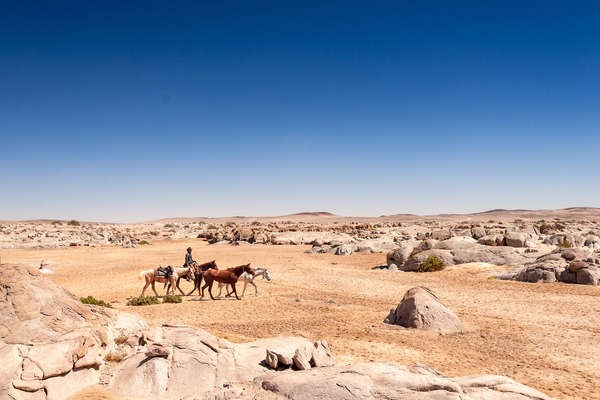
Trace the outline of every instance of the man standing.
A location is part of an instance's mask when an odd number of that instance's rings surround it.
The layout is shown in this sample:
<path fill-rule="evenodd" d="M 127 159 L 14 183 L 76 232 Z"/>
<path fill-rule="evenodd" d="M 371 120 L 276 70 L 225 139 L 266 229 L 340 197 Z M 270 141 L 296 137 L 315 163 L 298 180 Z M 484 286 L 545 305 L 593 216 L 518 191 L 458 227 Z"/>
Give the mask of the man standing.
<path fill-rule="evenodd" d="M 185 256 L 185 260 L 184 267 L 187 267 L 191 266 L 194 262 L 193 258 L 192 257 L 192 249 L 193 248 L 189 247 L 187 248 L 187 252 Z"/>

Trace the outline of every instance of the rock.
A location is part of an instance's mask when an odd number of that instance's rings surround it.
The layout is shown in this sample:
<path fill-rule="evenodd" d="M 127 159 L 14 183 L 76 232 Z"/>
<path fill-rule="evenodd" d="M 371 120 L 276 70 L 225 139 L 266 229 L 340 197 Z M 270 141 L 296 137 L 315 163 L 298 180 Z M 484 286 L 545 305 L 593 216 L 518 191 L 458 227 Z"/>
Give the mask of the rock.
<path fill-rule="evenodd" d="M 492 234 L 494 235 L 489 235 L 482 237 L 478 240 L 478 243 L 488 246 L 504 246 L 505 244 L 505 239 L 504 235 L 496 234 Z"/>
<path fill-rule="evenodd" d="M 370 399 L 409 399 L 432 400 L 450 399 L 509 400 L 551 400 L 548 396 L 518 383 L 508 378 L 490 375 L 459 378 L 448 378 L 436 371 L 418 365 L 410 366 L 401 366 L 390 363 L 365 363 L 361 364 L 335 366 L 323 369 L 313 369 L 305 371 L 284 371 L 268 376 L 263 380 L 262 389 L 272 392 L 280 398 L 300 400 L 325 399 L 331 400 Z"/>
<path fill-rule="evenodd" d="M 527 245 L 530 238 L 526 233 L 522 232 L 507 232 L 505 235 L 505 240 L 506 246 L 513 247 L 528 247 Z"/>
<path fill-rule="evenodd" d="M 353 243 L 345 243 L 347 244 L 343 244 L 336 248 L 335 254 L 338 255 L 352 255 L 356 249 L 357 248 L 355 244 Z"/>
<path fill-rule="evenodd" d="M 431 249 L 433 250 L 427 250 L 417 253 L 413 253 L 404 265 L 399 267 L 403 271 L 418 271 L 418 270 L 422 263 L 430 257 L 434 256 L 440 260 L 441 260 L 444 265 L 445 266 L 454 264 L 452 252 L 449 250 Z"/>
<path fill-rule="evenodd" d="M 157 343 L 152 343 L 146 351 L 145 354 L 147 358 L 160 357 L 164 358 L 168 358 L 171 354 L 171 350 L 167 347 L 166 348 L 163 344 Z"/>
<path fill-rule="evenodd" d="M 293 363 L 295 367 L 299 370 L 306 370 L 311 368 L 311 361 L 313 357 L 313 346 L 309 344 L 304 345 L 296 349 L 293 359 Z"/>
<path fill-rule="evenodd" d="M 274 352 L 268 349 L 266 351 L 266 355 L 265 362 L 270 368 L 275 369 L 277 368 L 278 364 L 278 355 Z"/>
<path fill-rule="evenodd" d="M 388 267 L 392 264 L 400 265 L 404 265 L 409 258 L 415 248 L 419 243 L 415 241 L 408 241 L 402 243 L 400 247 L 387 253 L 386 258 Z"/>
<path fill-rule="evenodd" d="M 471 230 L 471 234 L 474 239 L 480 239 L 486 236 L 486 231 L 484 228 L 480 227 L 473 227 Z"/>
<path fill-rule="evenodd" d="M 450 239 L 452 236 L 451 232 L 448 230 L 436 230 L 438 231 L 433 231 L 431 234 L 431 238 L 435 240 L 441 240 L 439 241 Z"/>
<path fill-rule="evenodd" d="M 390 263 L 388 266 L 388 270 L 391 271 L 398 271 L 399 269 L 397 265 L 393 263 Z"/>
<path fill-rule="evenodd" d="M 464 330 L 462 324 L 456 315 L 442 304 L 437 296 L 429 289 L 422 287 L 416 287 L 407 291 L 402 300 L 395 310 L 391 310 L 385 322 L 410 328 L 441 331 L 448 332 L 455 332 Z"/>
<path fill-rule="evenodd" d="M 312 354 L 312 361 L 315 367 L 328 367 L 336 364 L 336 360 L 331 351 L 328 344 L 326 340 L 322 340 L 314 343 L 314 348 Z"/>
<path fill-rule="evenodd" d="M 570 263 L 568 268 L 570 272 L 575 272 L 579 270 L 587 267 L 589 265 L 585 262 L 580 260 L 578 261 L 573 261 Z"/>

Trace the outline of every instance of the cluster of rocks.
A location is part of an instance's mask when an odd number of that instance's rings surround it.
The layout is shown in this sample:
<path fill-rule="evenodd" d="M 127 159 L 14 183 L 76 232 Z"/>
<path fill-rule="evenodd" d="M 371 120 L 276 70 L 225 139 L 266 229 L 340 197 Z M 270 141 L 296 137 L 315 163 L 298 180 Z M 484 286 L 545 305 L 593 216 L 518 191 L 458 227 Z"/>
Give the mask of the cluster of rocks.
<path fill-rule="evenodd" d="M 436 231 L 422 240 L 412 240 L 402 241 L 397 248 L 387 253 L 386 259 L 387 269 L 395 271 L 422 271 L 427 261 L 433 259 L 443 267 L 448 266 L 476 262 L 492 264 L 500 266 L 513 266 L 519 268 L 515 271 L 502 274 L 499 278 L 517 280 L 527 282 L 560 282 L 594 285 L 600 285 L 600 255 L 598 251 L 598 237 L 590 233 L 586 236 L 569 233 L 552 233 L 545 237 L 538 236 L 534 233 L 508 230 L 501 234 L 494 234 L 472 229 L 472 236 L 452 236 Z M 540 247 L 547 246 L 546 252 L 540 255 Z M 548 232 L 550 228 L 546 226 L 543 231 Z"/>
<path fill-rule="evenodd" d="M 527 282 L 554 282 L 558 281 L 568 283 L 573 283 L 591 285 L 600 285 L 600 254 L 593 254 L 589 249 L 583 248 L 564 248 L 557 249 L 548 254 L 541 256 L 534 261 L 526 264 L 521 270 L 501 276 L 504 279 L 510 279 Z"/>
<path fill-rule="evenodd" d="M 489 246 L 478 243 L 475 239 L 467 237 L 455 237 L 440 241 L 433 239 L 428 239 L 421 241 L 414 240 L 402 242 L 400 246 L 394 250 L 387 253 L 387 267 L 392 270 L 407 271 L 418 271 L 420 266 L 430 257 L 435 257 L 446 266 L 476 262 L 483 262 L 498 265 L 522 265 L 526 262 L 535 259 L 534 253 L 528 253 L 519 248 L 506 246 Z"/>
<path fill-rule="evenodd" d="M 216 337 L 200 329 L 184 326 L 150 325 L 140 317 L 115 310 L 83 304 L 72 295 L 38 273 L 21 266 L 1 264 L 0 272 L 0 398 L 16 400 L 41 400 L 66 399 L 89 387 L 96 386 L 119 397 L 134 399 L 302 399 L 326 398 L 331 400 L 355 398 L 365 399 L 398 398 L 486 400 L 507 399 L 549 399 L 546 395 L 505 377 L 488 375 L 451 378 L 422 365 L 403 366 L 391 363 L 370 363 L 352 364 L 336 362 L 325 341 L 312 343 L 303 338 L 281 337 L 237 344 Z"/>

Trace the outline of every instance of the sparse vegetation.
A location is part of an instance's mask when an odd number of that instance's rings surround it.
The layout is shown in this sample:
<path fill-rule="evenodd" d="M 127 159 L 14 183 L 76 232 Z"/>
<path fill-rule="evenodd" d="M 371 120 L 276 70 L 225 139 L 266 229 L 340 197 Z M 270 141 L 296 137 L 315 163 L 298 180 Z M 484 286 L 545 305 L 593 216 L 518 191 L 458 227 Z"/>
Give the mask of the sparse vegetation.
<path fill-rule="evenodd" d="M 253 221 L 251 224 L 251 225 L 256 226 L 261 225 L 261 222 L 257 221 Z"/>
<path fill-rule="evenodd" d="M 572 243 L 568 240 L 565 239 L 563 242 L 558 244 L 557 246 L 560 248 L 570 248 L 572 247 Z"/>
<path fill-rule="evenodd" d="M 163 226 L 166 228 L 174 228 L 175 226 L 175 225 L 171 223 L 168 223 Z"/>
<path fill-rule="evenodd" d="M 433 256 L 430 256 L 420 264 L 417 270 L 417 272 L 432 272 L 442 270 L 444 267 L 445 263 L 436 256 L 432 255 Z"/>
<path fill-rule="evenodd" d="M 490 276 L 486 279 L 492 280 L 497 279 L 499 278 L 495 275 L 491 275 L 493 276 Z"/>
<path fill-rule="evenodd" d="M 127 305 L 130 306 L 143 306 L 148 305 L 159 304 L 159 302 L 158 298 L 150 296 L 138 296 L 140 297 L 135 297 L 128 300 Z"/>
<path fill-rule="evenodd" d="M 110 308 L 112 308 L 112 305 L 102 300 L 98 300 L 96 299 L 92 296 L 87 296 L 89 297 L 84 297 L 80 298 L 80 301 L 85 304 L 95 305 Z"/>
<path fill-rule="evenodd" d="M 51 224 L 54 225 L 62 225 L 62 222 L 58 220 L 54 220 L 56 221 L 52 221 Z"/>
<path fill-rule="evenodd" d="M 182 300 L 181 296 L 171 295 L 167 295 L 163 297 L 163 303 L 181 303 L 182 301 Z"/>
<path fill-rule="evenodd" d="M 213 224 L 209 224 L 211 225 L 208 225 L 207 229 L 211 230 L 215 230 L 219 228 L 215 225 Z"/>
<path fill-rule="evenodd" d="M 151 243 L 145 240 L 142 240 L 137 243 L 140 245 L 151 245 Z"/>
<path fill-rule="evenodd" d="M 73 226 L 79 226 L 81 225 L 79 221 L 75 220 L 70 220 L 68 223 L 68 225 Z"/>
<path fill-rule="evenodd" d="M 223 226 L 228 227 L 234 227 L 238 225 L 234 222 L 230 221 L 228 222 Z"/>

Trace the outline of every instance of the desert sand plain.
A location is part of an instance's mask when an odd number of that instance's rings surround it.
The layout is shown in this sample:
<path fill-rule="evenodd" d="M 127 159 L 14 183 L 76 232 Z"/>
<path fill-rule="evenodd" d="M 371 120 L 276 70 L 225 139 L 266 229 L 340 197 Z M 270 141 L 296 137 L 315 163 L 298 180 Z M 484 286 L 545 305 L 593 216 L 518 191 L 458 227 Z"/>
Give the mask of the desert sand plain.
<path fill-rule="evenodd" d="M 119 246 L 0 249 L 1 262 L 38 266 L 43 259 L 55 273 L 50 278 L 77 296 L 92 296 L 112 303 L 115 308 L 133 312 L 160 323 L 193 325 L 235 342 L 280 335 L 298 335 L 313 339 L 327 339 L 334 353 L 340 360 L 393 361 L 401 364 L 422 363 L 449 375 L 492 374 L 504 375 L 560 399 L 600 399 L 600 287 L 560 283 L 527 283 L 489 278 L 508 268 L 475 263 L 455 266 L 434 273 L 394 272 L 372 268 L 386 263 L 385 253 L 338 256 L 331 254 L 306 254 L 307 245 L 210 245 L 203 239 L 157 240 L 135 248 L 124 248 Z M 258 297 L 250 285 L 243 300 L 199 298 L 197 294 L 185 298 L 182 304 L 162 304 L 143 307 L 126 307 L 127 298 L 139 295 L 144 283 L 138 279 L 139 271 L 161 265 L 182 265 L 187 246 L 193 247 L 194 258 L 199 261 L 216 260 L 221 268 L 247 263 L 268 268 L 273 278 L 271 283 L 258 278 Z M 456 313 L 466 327 L 463 333 L 448 334 L 406 329 L 382 323 L 389 311 L 398 304 L 406 290 L 415 286 L 426 286 L 438 294 L 444 304 Z M 183 291 L 191 290 L 191 283 L 182 282 Z M 165 292 L 160 284 L 159 293 Z"/>

